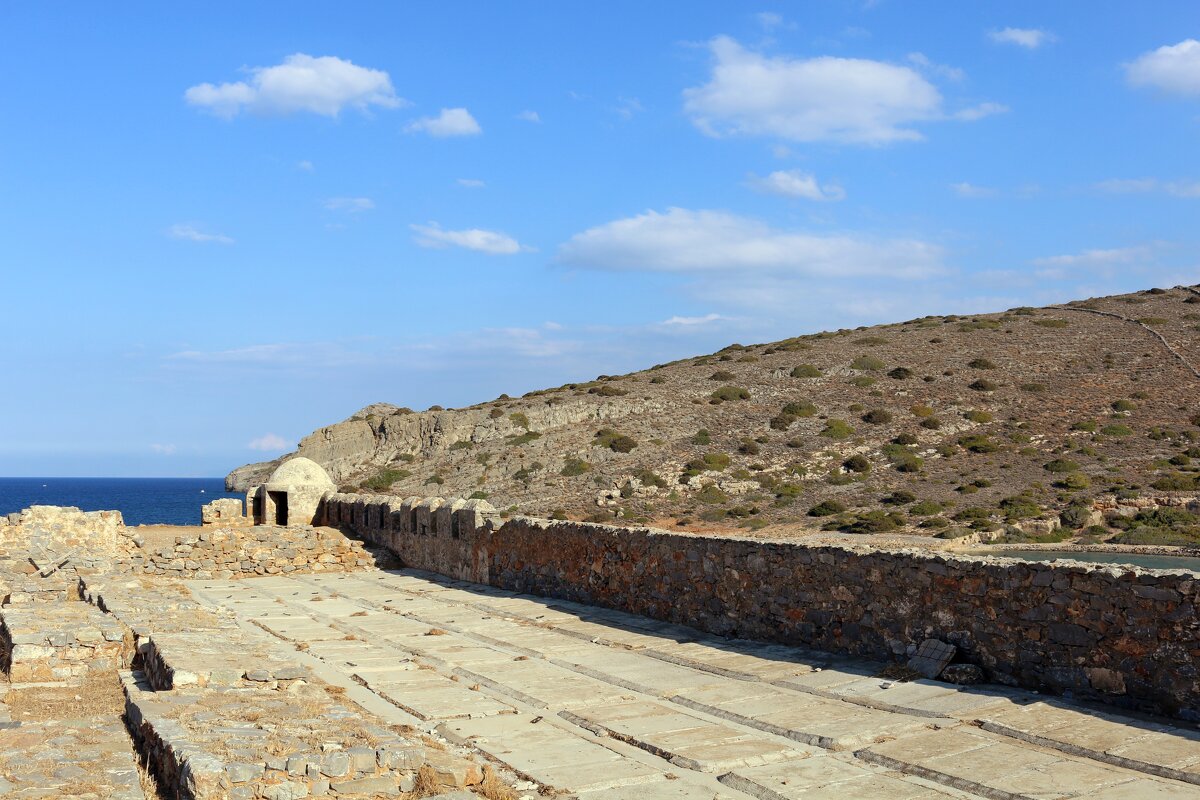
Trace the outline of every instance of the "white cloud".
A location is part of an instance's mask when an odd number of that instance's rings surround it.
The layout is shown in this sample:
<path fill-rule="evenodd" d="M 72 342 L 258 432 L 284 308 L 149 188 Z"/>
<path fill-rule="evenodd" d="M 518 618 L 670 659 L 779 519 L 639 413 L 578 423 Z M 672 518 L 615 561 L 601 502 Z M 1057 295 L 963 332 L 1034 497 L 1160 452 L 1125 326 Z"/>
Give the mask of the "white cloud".
<path fill-rule="evenodd" d="M 479 179 L 474 179 L 460 178 L 456 180 L 457 184 L 465 188 L 484 188 L 486 185 L 484 181 Z"/>
<path fill-rule="evenodd" d="M 1036 49 L 1044 44 L 1056 41 L 1057 37 L 1053 34 L 1045 30 L 1008 27 L 1000 30 L 989 31 L 987 35 L 993 42 L 1003 44 L 1010 44 L 1030 49 Z"/>
<path fill-rule="evenodd" d="M 978 198 L 991 197 L 997 194 L 996 190 L 986 187 L 977 186 L 967 182 L 951 183 L 951 189 L 957 194 L 962 197 L 973 198 Z"/>
<path fill-rule="evenodd" d="M 480 229 L 450 230 L 443 229 L 436 222 L 425 225 L 409 225 L 416 234 L 415 240 L 419 246 L 430 248 L 443 248 L 449 246 L 455 246 L 492 255 L 509 255 L 533 249 L 522 245 L 515 239 L 501 232 Z"/>
<path fill-rule="evenodd" d="M 223 234 L 215 233 L 206 233 L 194 224 L 181 223 L 172 225 L 167 231 L 167 235 L 172 238 L 203 243 L 216 243 L 228 245 L 233 244 L 235 240 Z"/>
<path fill-rule="evenodd" d="M 1126 77 L 1132 85 L 1156 88 L 1167 92 L 1190 96 L 1200 95 L 1200 41 L 1188 39 L 1175 45 L 1165 46 L 1143 54 L 1126 66 Z"/>
<path fill-rule="evenodd" d="M 782 170 L 773 172 L 766 176 L 751 175 L 748 185 L 757 191 L 797 198 L 802 198 L 821 201 L 836 201 L 844 199 L 845 193 L 841 186 L 834 184 L 819 185 L 814 176 L 799 170 Z"/>
<path fill-rule="evenodd" d="M 278 451 L 286 449 L 289 445 L 287 441 L 281 437 L 273 433 L 267 433 L 250 441 L 247 445 L 249 449 L 261 451 Z"/>
<path fill-rule="evenodd" d="M 975 121 L 991 115 L 1008 112 L 1010 109 L 1006 106 L 1002 104 L 991 102 L 985 102 L 976 106 L 963 109 L 958 111 L 953 114 L 953 118 L 960 121 Z"/>
<path fill-rule="evenodd" d="M 912 68 L 878 61 L 825 56 L 808 59 L 769 57 L 746 49 L 730 37 L 714 38 L 709 45 L 715 61 L 708 83 L 684 90 L 684 109 L 701 131 L 710 136 L 773 136 L 800 142 L 829 141 L 873 145 L 924 138 L 913 126 L 917 122 L 946 119 L 939 90 Z M 979 118 L 965 115 L 960 119 Z"/>
<path fill-rule="evenodd" d="M 774 29 L 782 24 L 784 20 L 783 15 L 773 12 L 760 12 L 755 15 L 756 20 L 763 29 L 768 30 Z"/>
<path fill-rule="evenodd" d="M 221 117 L 231 118 L 243 110 L 264 114 L 286 114 L 305 112 L 334 117 L 347 107 L 366 113 L 372 106 L 395 108 L 407 103 L 395 94 L 388 74 L 384 71 L 360 67 L 347 60 L 331 56 L 314 57 L 300 52 L 286 57 L 282 63 L 274 66 L 249 68 L 249 81 L 219 84 L 203 83 L 186 89 L 185 98 L 190 105 L 202 107 Z"/>
<path fill-rule="evenodd" d="M 177 448 L 174 444 L 154 443 L 150 445 L 150 449 L 154 452 L 160 455 L 172 455 L 176 452 Z"/>
<path fill-rule="evenodd" d="M 538 112 L 531 110 L 525 110 L 516 115 L 517 119 L 533 123 L 541 123 L 542 121 Z"/>
<path fill-rule="evenodd" d="M 374 202 L 369 198 L 363 197 L 335 197 L 327 199 L 324 203 L 324 207 L 328 210 L 350 213 L 352 214 L 373 209 L 375 206 Z"/>
<path fill-rule="evenodd" d="M 1190 180 L 1167 181 L 1151 178 L 1141 179 L 1113 179 L 1099 182 L 1094 187 L 1103 192 L 1117 194 L 1146 193 L 1162 192 L 1179 198 L 1200 198 L 1200 181 Z"/>
<path fill-rule="evenodd" d="M 934 63 L 921 52 L 908 53 L 906 58 L 909 62 L 931 73 L 956 82 L 964 80 L 966 76 L 965 71 L 960 68 Z"/>
<path fill-rule="evenodd" d="M 677 326 L 688 327 L 707 324 L 713 322 L 730 319 L 717 313 L 711 313 L 701 316 L 673 316 L 658 324 L 665 326 Z"/>
<path fill-rule="evenodd" d="M 670 208 L 664 213 L 649 211 L 637 216 L 616 220 L 578 233 L 559 248 L 559 260 L 566 265 L 606 270 L 640 270 L 683 273 L 733 272 L 742 275 L 754 272 L 779 273 L 791 278 L 812 277 L 883 276 L 901 278 L 922 278 L 941 272 L 942 249 L 936 245 L 909 239 L 874 240 L 847 235 L 818 235 L 773 229 L 760 221 L 719 211 Z"/>
<path fill-rule="evenodd" d="M 438 116 L 421 118 L 409 124 L 405 130 L 409 132 L 425 132 L 432 136 L 440 138 L 458 136 L 470 136 L 482 134 L 482 130 L 479 124 L 466 108 L 443 108 Z"/>
<path fill-rule="evenodd" d="M 626 121 L 630 120 L 637 113 L 641 113 L 644 109 L 638 98 L 628 97 L 618 97 L 618 105 L 612 109 L 616 113 Z"/>
<path fill-rule="evenodd" d="M 300 160 L 296 165 L 297 169 L 307 172 L 313 172 L 315 169 L 313 162 L 306 160 Z"/>
<path fill-rule="evenodd" d="M 1060 255 L 1034 259 L 1033 264 L 1048 267 L 1104 267 L 1123 264 L 1129 264 L 1147 260 L 1153 258 L 1155 247 L 1149 244 L 1122 248 L 1102 249 L 1091 249 L 1075 254 Z"/>

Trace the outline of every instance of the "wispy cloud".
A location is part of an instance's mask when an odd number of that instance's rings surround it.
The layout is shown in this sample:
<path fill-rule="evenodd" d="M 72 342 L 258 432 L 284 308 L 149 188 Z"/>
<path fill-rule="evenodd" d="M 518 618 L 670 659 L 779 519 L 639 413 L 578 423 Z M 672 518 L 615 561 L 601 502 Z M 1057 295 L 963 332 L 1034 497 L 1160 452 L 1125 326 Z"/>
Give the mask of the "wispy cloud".
<path fill-rule="evenodd" d="M 964 80 L 966 76 L 965 71 L 960 68 L 936 63 L 932 61 L 924 54 L 920 52 L 913 52 L 906 55 L 906 60 L 929 73 L 956 82 Z"/>
<path fill-rule="evenodd" d="M 327 199 L 324 203 L 324 207 L 328 210 L 353 214 L 374 209 L 375 205 L 372 199 L 365 197 L 334 197 Z"/>
<path fill-rule="evenodd" d="M 466 188 L 484 188 L 486 185 L 485 181 L 478 179 L 459 178 L 455 182 L 460 186 Z"/>
<path fill-rule="evenodd" d="M 234 239 L 224 234 L 204 232 L 197 225 L 188 223 L 179 223 L 169 227 L 166 234 L 172 238 L 201 243 L 215 243 L 227 245 L 234 244 Z"/>
<path fill-rule="evenodd" d="M 634 97 L 622 97 L 618 97 L 617 105 L 612 109 L 618 116 L 627 121 L 631 119 L 638 113 L 642 112 L 644 109 L 640 101 Z"/>
<path fill-rule="evenodd" d="M 759 192 L 820 201 L 838 201 L 844 199 L 845 193 L 841 186 L 834 184 L 820 185 L 814 176 L 798 169 L 775 171 L 766 176 L 750 175 L 746 185 Z"/>
<path fill-rule="evenodd" d="M 296 168 L 302 171 L 309 172 L 313 172 L 315 169 L 313 162 L 309 160 L 302 160 L 296 163 Z"/>
<path fill-rule="evenodd" d="M 1102 249 L 1090 249 L 1078 253 L 1052 256 L 1034 259 L 1033 263 L 1040 266 L 1063 267 L 1111 266 L 1121 264 L 1129 264 L 1151 259 L 1160 245 L 1153 244 L 1120 248 Z"/>
<path fill-rule="evenodd" d="M 755 272 L 785 274 L 794 279 L 806 276 L 846 277 L 871 275 L 913 279 L 931 276 L 941 271 L 942 247 L 910 238 L 878 240 L 856 235 L 822 235 L 775 229 L 760 221 L 720 211 L 671 208 L 664 212 L 649 211 L 637 216 L 615 220 L 578 233 L 560 247 L 558 257 L 563 264 L 602 270 L 695 273 L 728 272 L 746 277 Z"/>
<path fill-rule="evenodd" d="M 1053 33 L 1040 29 L 1007 27 L 1002 29 L 989 31 L 987 35 L 990 40 L 996 43 L 1014 45 L 1028 49 L 1036 49 L 1046 44 L 1056 41 L 1057 37 Z"/>
<path fill-rule="evenodd" d="M 728 317 L 715 313 L 711 313 L 701 316 L 672 316 L 658 324 L 665 326 L 691 327 L 729 319 Z"/>
<path fill-rule="evenodd" d="M 416 235 L 414 238 L 418 245 L 429 248 L 444 248 L 450 246 L 459 247 L 492 255 L 510 255 L 533 249 L 519 243 L 516 239 L 502 232 L 475 228 L 460 230 L 449 230 L 442 228 L 436 221 L 425 225 L 409 225 Z"/>
<path fill-rule="evenodd" d="M 1200 198 L 1200 180 L 1183 180 L 1165 181 L 1154 178 L 1144 178 L 1140 179 L 1110 179 L 1095 184 L 1096 189 L 1105 193 L 1120 194 L 1151 193 L 1162 193 L 1181 198 Z"/>
<path fill-rule="evenodd" d="M 996 196 L 999 193 L 994 189 L 987 187 L 978 186 L 967 182 L 960 182 L 949 185 L 955 193 L 961 197 L 970 198 L 983 198 Z"/>
<path fill-rule="evenodd" d="M 481 135 L 483 129 L 466 108 L 443 108 L 437 117 L 423 117 L 409 124 L 405 130 L 409 132 L 424 132 L 431 136 L 439 138 Z"/>
<path fill-rule="evenodd" d="M 532 123 L 541 123 L 542 119 L 537 111 L 529 110 L 524 110 L 516 115 L 516 119 Z"/>
<path fill-rule="evenodd" d="M 203 108 L 220 117 L 231 118 L 244 110 L 252 113 L 285 115 L 300 112 L 336 117 L 346 107 L 366 113 L 371 107 L 396 108 L 407 103 L 396 95 L 388 75 L 385 71 L 360 67 L 347 60 L 331 56 L 314 57 L 303 53 L 296 53 L 285 58 L 282 63 L 274 66 L 248 68 L 249 80 L 220 84 L 202 83 L 186 89 L 185 100 L 191 105 Z"/>
<path fill-rule="evenodd" d="M 177 449 L 176 445 L 171 443 L 154 443 L 150 445 L 150 450 L 155 453 L 161 455 L 173 455 Z"/>
<path fill-rule="evenodd" d="M 247 445 L 248 449 L 259 451 L 281 451 L 289 447 L 289 442 L 281 437 L 273 433 L 267 433 L 250 441 Z"/>

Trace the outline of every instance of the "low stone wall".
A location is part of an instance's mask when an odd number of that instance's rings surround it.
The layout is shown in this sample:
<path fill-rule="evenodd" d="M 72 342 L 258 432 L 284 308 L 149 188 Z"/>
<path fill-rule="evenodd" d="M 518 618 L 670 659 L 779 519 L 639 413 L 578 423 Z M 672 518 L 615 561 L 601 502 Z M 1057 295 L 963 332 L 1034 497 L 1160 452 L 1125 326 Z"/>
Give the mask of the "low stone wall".
<path fill-rule="evenodd" d="M 337 494 L 326 499 L 327 520 L 393 550 L 406 565 L 511 590 L 610 607 L 690 626 L 721 635 L 775 641 L 876 658 L 901 657 L 923 638 L 939 638 L 959 646 L 960 659 L 981 665 L 992 681 L 1056 691 L 1194 720 L 1200 719 L 1200 575 L 1103 565 L 1029 562 L 911 551 L 890 551 L 696 535 L 524 518 L 501 520 L 486 502 Z"/>
<path fill-rule="evenodd" d="M 13 683 L 46 682 L 80 683 L 90 671 L 111 671 L 127 666 L 133 651 L 133 635 L 118 621 L 89 604 L 76 602 L 57 604 L 38 604 L 0 609 L 0 667 Z"/>
<path fill-rule="evenodd" d="M 337 531 L 314 528 L 279 528 L 257 527 L 245 529 L 223 529 L 205 530 L 196 535 L 176 536 L 172 545 L 145 545 L 134 551 L 130 558 L 133 570 L 145 574 L 155 574 L 184 579 L 225 579 L 261 575 L 303 572 L 345 571 L 375 566 L 387 567 L 390 562 L 390 554 L 367 549 L 362 541 L 349 538 Z"/>
<path fill-rule="evenodd" d="M 108 549 L 116 547 L 123 538 L 129 536 L 120 511 L 84 512 L 75 507 L 64 507 L 35 505 L 18 512 L 0 518 L 0 544 L 13 543 L 26 546 L 36 531 L 39 544 L 53 544 L 57 550 L 77 547 L 88 549 Z"/>

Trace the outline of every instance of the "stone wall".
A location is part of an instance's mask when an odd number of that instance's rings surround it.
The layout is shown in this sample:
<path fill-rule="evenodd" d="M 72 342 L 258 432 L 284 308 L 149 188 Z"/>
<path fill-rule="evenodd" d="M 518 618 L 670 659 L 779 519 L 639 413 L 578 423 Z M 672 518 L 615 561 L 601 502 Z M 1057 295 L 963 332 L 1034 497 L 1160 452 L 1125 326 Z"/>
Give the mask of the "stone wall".
<path fill-rule="evenodd" d="M 75 507 L 66 507 L 34 505 L 19 512 L 0 517 L 0 545 L 11 544 L 21 546 L 37 545 L 63 551 L 75 547 L 86 549 L 111 549 L 120 545 L 130 534 L 124 525 L 120 511 L 105 511 L 85 512 Z"/>
<path fill-rule="evenodd" d="M 374 566 L 387 567 L 391 559 L 390 554 L 366 548 L 362 541 L 349 538 L 337 531 L 314 528 L 279 528 L 261 527 L 205 530 L 195 535 L 175 536 L 173 544 L 143 544 L 129 556 L 133 570 L 145 574 L 155 574 L 184 579 L 219 579 L 299 572 L 346 571 Z"/>
<path fill-rule="evenodd" d="M 6 607 L 0 610 L 0 667 L 13 683 L 44 682 L 81 682 L 90 671 L 111 671 L 127 666 L 133 650 L 132 634 L 121 623 L 87 603 L 75 602 L 56 604 L 34 604 L 18 608 Z"/>
<path fill-rule="evenodd" d="M 605 606 L 687 625 L 721 635 L 782 642 L 877 658 L 900 657 L 914 644 L 932 636 L 958 645 L 960 659 L 981 665 L 993 681 L 1074 694 L 1135 708 L 1200 720 L 1200 575 L 1081 563 L 1056 564 L 861 547 L 818 546 L 521 518 L 501 520 L 486 502 L 338 494 L 326 499 L 327 520 L 393 550 L 405 565 L 507 589 Z"/>

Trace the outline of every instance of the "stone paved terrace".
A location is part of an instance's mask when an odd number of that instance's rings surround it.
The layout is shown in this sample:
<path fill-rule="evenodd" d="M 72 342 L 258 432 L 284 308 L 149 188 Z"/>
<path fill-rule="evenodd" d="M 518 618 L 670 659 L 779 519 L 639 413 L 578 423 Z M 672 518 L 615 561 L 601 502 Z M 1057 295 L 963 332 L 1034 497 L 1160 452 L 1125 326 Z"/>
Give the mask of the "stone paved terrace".
<path fill-rule="evenodd" d="M 1137 719 L 1003 687 L 962 687 L 931 681 L 900 682 L 878 676 L 884 665 L 786 647 L 712 638 L 693 630 L 623 613 L 527 596 L 417 572 L 371 570 L 347 574 L 297 575 L 190 583 L 195 598 L 215 611 L 232 610 L 245 630 L 265 631 L 296 650 L 299 661 L 389 724 L 408 724 L 474 748 L 531 781 L 590 800 L 713 798 L 781 800 L 958 798 L 1139 800 L 1200 798 L 1200 732 L 1161 720 Z"/>

